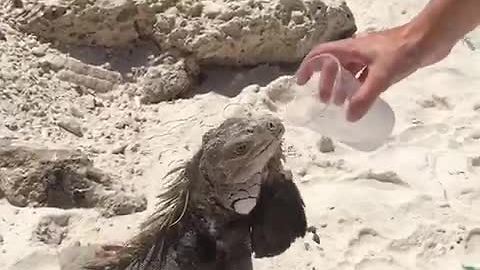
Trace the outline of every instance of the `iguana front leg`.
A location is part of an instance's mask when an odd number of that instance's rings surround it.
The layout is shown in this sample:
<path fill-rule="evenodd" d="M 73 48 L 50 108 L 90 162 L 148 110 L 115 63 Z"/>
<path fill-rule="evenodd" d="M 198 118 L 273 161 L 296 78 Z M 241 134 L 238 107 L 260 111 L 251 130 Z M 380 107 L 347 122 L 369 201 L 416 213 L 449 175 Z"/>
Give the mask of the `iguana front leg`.
<path fill-rule="evenodd" d="M 252 230 L 251 235 L 252 247 L 256 258 L 269 257 L 275 256 L 280 254 L 290 247 L 297 237 L 302 237 L 306 234 L 307 224 L 303 201 L 300 192 L 291 178 L 291 175 L 284 171 L 276 170 L 269 170 L 268 176 L 264 181 L 261 186 L 260 194 L 257 200 L 257 204 L 250 214 Z"/>
<path fill-rule="evenodd" d="M 217 251 L 216 266 L 215 270 L 253 270 L 252 259 L 252 255 L 250 239 L 250 231 L 247 216 L 242 216 L 241 218 L 225 225 L 222 230 L 220 237 L 216 242 Z"/>

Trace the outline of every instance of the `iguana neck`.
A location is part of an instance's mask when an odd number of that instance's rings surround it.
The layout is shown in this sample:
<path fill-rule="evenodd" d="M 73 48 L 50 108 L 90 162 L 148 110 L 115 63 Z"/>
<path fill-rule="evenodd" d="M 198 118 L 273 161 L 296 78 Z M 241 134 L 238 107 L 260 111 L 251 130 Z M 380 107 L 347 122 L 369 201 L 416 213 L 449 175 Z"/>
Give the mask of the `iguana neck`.
<path fill-rule="evenodd" d="M 228 216 L 235 212 L 224 207 L 218 196 L 218 190 L 213 179 L 209 179 L 208 173 L 200 168 L 200 161 L 202 153 L 201 149 L 190 161 L 186 168 L 186 174 L 190 181 L 190 191 L 189 208 L 195 212 L 204 212 L 205 215 L 212 216 Z"/>

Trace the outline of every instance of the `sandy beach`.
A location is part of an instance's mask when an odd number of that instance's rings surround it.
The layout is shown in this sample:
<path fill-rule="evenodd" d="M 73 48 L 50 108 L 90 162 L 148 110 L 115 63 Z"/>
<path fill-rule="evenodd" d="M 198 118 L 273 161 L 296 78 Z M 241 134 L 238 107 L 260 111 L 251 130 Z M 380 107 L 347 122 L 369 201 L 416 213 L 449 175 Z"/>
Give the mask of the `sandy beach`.
<path fill-rule="evenodd" d="M 47 207 L 32 196 L 25 198 L 1 189 L 13 173 L 0 166 L 0 225 L 0 270 L 59 270 L 70 258 L 68 252 L 70 247 L 107 243 L 120 243 L 135 235 L 141 222 L 155 210 L 156 195 L 162 187 L 162 176 L 177 162 L 191 158 L 200 145 L 202 134 L 221 123 L 232 111 L 224 110 L 227 105 L 254 113 L 268 112 L 284 118 L 285 107 L 292 96 L 288 83 L 299 60 L 317 40 L 339 37 L 353 29 L 348 18 L 338 6 L 341 1 L 324 1 L 332 17 L 320 35 L 288 26 L 264 26 L 272 31 L 264 48 L 256 49 L 258 35 L 253 25 L 256 17 L 248 12 L 231 15 L 251 23 L 244 46 L 215 44 L 215 38 L 190 37 L 192 29 L 216 29 L 210 21 L 201 26 L 185 23 L 186 33 L 166 34 L 158 21 L 178 16 L 162 1 L 154 9 L 158 16 L 148 17 L 149 9 L 139 10 L 135 21 L 147 24 L 151 18 L 156 18 L 158 26 L 153 46 L 148 40 L 136 49 L 108 50 L 84 47 L 78 41 L 91 40 L 109 46 L 111 40 L 127 43 L 132 42 L 130 25 L 126 19 L 119 33 L 99 29 L 100 36 L 78 37 L 66 33 L 42 35 L 58 41 L 41 41 L 42 29 L 33 27 L 35 16 L 13 23 L 21 12 L 12 7 L 14 1 L 1 0 L 0 8 L 0 148 L 3 141 L 47 149 L 80 149 L 100 171 L 112 179 L 115 195 L 107 195 L 112 202 L 83 208 Z M 320 240 L 310 231 L 303 239 L 298 239 L 284 254 L 268 259 L 254 259 L 254 270 L 333 270 L 480 269 L 480 28 L 458 43 L 447 58 L 434 66 L 422 69 L 380 96 L 393 107 L 396 119 L 393 133 L 385 145 L 373 152 L 356 151 L 333 139 L 333 149 L 323 150 L 320 134 L 286 124 L 284 147 L 286 158 L 285 166 L 290 169 L 304 199 L 309 226 L 315 227 Z M 347 0 L 346 5 L 353 15 L 358 33 L 383 29 L 401 24 L 415 16 L 427 0 Z M 202 16 L 221 16 L 226 1 L 197 1 L 203 3 Z M 189 57 L 158 53 L 159 48 L 193 50 Z M 314 23 L 293 12 L 290 17 L 301 27 Z M 317 1 L 279 1 L 277 5 L 290 6 Z M 41 2 L 46 5 L 57 1 L 24 1 L 23 9 L 33 8 L 26 3 Z M 179 94 L 184 89 L 191 89 L 181 97 L 171 98 L 172 93 Z M 273 49 L 300 37 L 301 42 Z M 185 40 L 184 49 L 174 42 L 175 38 Z M 165 93 L 156 93 L 155 86 L 164 85 Z M 70 45 L 62 46 L 69 36 Z M 193 77 L 202 77 L 197 85 Z M 29 34 L 25 27 L 38 32 Z M 273 62 L 259 65 L 254 61 Z M 102 0 L 103 8 L 110 2 Z M 108 35 L 122 37 L 106 39 Z"/>

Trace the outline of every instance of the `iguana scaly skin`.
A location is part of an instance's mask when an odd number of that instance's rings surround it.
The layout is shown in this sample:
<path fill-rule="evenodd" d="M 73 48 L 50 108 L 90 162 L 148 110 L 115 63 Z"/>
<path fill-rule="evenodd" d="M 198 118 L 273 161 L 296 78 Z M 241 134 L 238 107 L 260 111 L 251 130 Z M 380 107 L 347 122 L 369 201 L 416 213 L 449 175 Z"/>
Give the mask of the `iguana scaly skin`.
<path fill-rule="evenodd" d="M 171 171 L 169 175 L 176 175 L 161 195 L 159 208 L 143 225 L 139 234 L 123 246 L 107 246 L 99 253 L 97 260 L 89 264 L 87 269 L 128 269 L 145 270 L 149 269 L 176 270 L 245 270 L 252 269 L 251 253 L 258 257 L 268 257 L 277 255 L 285 251 L 297 237 L 304 237 L 307 227 L 302 198 L 291 178 L 291 173 L 283 169 L 281 141 L 284 133 L 284 127 L 280 120 L 272 116 L 263 116 L 254 118 L 231 118 L 206 133 L 203 137 L 201 149 L 185 165 Z"/>

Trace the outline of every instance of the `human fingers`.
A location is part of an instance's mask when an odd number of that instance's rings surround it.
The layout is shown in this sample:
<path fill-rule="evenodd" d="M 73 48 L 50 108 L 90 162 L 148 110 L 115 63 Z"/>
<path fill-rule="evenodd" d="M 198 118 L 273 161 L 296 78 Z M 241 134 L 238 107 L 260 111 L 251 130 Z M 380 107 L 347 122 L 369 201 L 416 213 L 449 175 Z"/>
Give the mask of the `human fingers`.
<path fill-rule="evenodd" d="M 334 87 L 333 96 L 333 100 L 335 105 L 340 106 L 342 106 L 344 103 L 349 94 L 347 90 L 349 89 L 345 89 L 339 88 L 341 86 L 336 86 L 338 87 Z M 344 72 L 350 72 L 354 78 L 356 74 L 363 69 L 364 69 L 364 65 L 362 64 L 352 62 L 344 65 L 343 64 L 344 70 Z"/>
<path fill-rule="evenodd" d="M 336 62 L 330 59 L 329 59 L 325 61 L 324 61 L 321 68 L 321 71 L 319 83 L 319 90 L 320 98 L 323 102 L 328 103 L 331 99 L 334 85 L 338 71 L 338 66 Z"/>
<path fill-rule="evenodd" d="M 296 73 L 297 84 L 302 85 L 306 83 L 311 77 L 316 68 L 318 68 L 318 61 L 315 60 L 316 57 L 322 54 L 331 54 L 335 56 L 342 55 L 341 51 L 344 50 L 343 46 L 341 41 L 332 41 L 334 42 L 329 42 L 318 45 L 311 50 L 304 58 Z"/>
<path fill-rule="evenodd" d="M 345 62 L 347 63 L 342 63 L 343 68 L 351 73 L 354 77 L 361 71 L 365 69 L 366 69 L 366 65 L 364 63 L 352 62 Z"/>
<path fill-rule="evenodd" d="M 333 101 L 335 105 L 340 106 L 344 103 L 347 98 L 348 95 L 347 90 L 346 92 L 345 89 L 336 88 L 333 95 Z"/>
<path fill-rule="evenodd" d="M 325 54 L 329 54 L 335 56 L 342 64 L 355 63 L 363 66 L 369 64 L 369 57 L 366 51 L 354 49 L 357 47 L 363 48 L 362 42 L 351 38 L 342 40 L 325 43 L 319 45 L 310 51 L 303 60 L 296 73 L 296 80 L 297 84 L 302 85 L 306 83 L 311 77 L 317 66 L 318 69 L 318 63 L 314 59 L 320 55 Z"/>
<path fill-rule="evenodd" d="M 387 89 L 389 85 L 389 81 L 387 73 L 383 70 L 377 67 L 374 67 L 369 70 L 368 75 L 363 83 L 357 91 L 352 97 L 349 102 L 347 110 L 347 120 L 353 122 L 360 120 L 366 113 L 370 108 L 380 94 Z"/>

